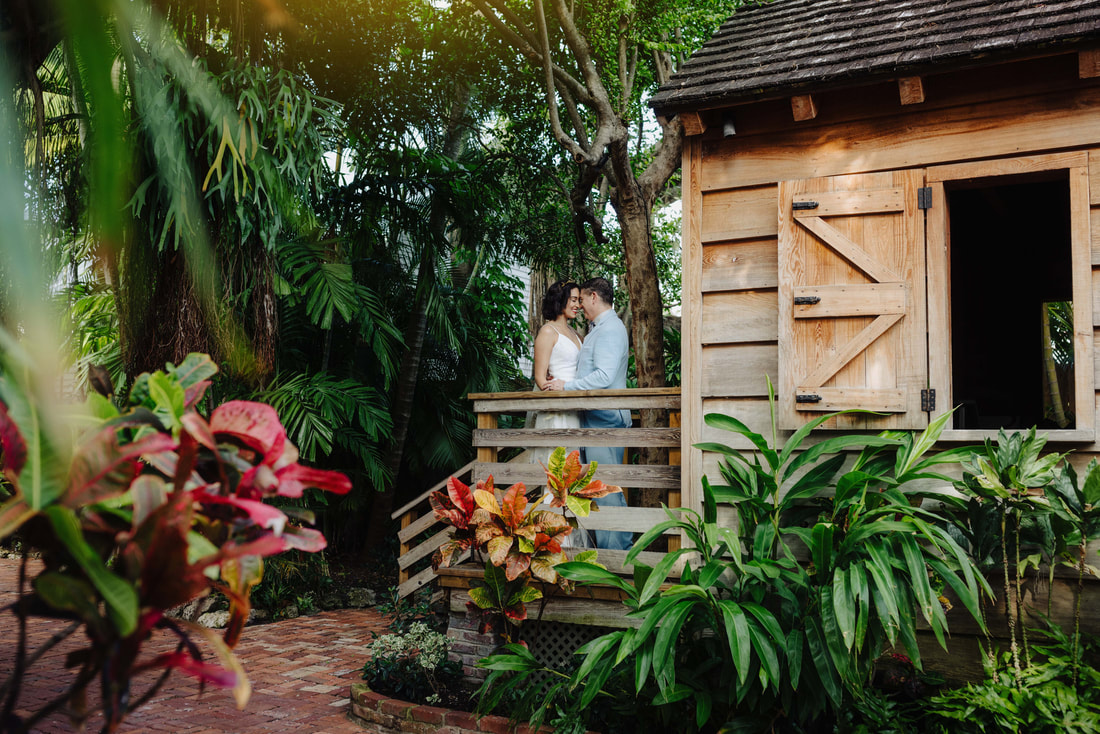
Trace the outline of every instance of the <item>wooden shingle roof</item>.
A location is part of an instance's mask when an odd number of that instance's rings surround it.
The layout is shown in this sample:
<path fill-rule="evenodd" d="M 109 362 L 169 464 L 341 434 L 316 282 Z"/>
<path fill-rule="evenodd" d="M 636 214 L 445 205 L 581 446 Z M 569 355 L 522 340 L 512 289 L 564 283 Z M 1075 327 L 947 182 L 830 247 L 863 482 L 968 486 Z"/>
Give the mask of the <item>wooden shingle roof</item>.
<path fill-rule="evenodd" d="M 916 75 L 934 68 L 982 64 L 1047 52 L 1058 47 L 1100 46 L 1100 0 L 775 0 L 771 3 L 739 9 L 649 102 L 661 114 L 719 106 L 899 76 Z"/>

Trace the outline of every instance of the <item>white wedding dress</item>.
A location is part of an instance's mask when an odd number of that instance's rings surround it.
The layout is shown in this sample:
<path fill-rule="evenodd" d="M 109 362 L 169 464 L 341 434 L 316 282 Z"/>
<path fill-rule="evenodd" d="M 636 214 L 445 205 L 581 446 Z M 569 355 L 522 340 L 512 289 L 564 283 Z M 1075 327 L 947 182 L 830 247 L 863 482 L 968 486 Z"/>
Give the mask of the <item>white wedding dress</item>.
<path fill-rule="evenodd" d="M 555 378 L 559 378 L 566 382 L 573 380 L 576 376 L 580 348 L 571 338 L 558 331 L 557 339 L 549 357 L 548 372 Z M 569 411 L 541 411 L 536 413 L 531 427 L 541 429 L 576 429 L 581 427 L 580 413 L 570 409 Z M 530 463 L 539 463 L 546 467 L 553 449 L 549 447 L 536 447 L 529 449 Z M 584 531 L 578 527 L 562 543 L 563 547 L 587 547 Z M 566 447 L 567 454 L 576 448 Z"/>

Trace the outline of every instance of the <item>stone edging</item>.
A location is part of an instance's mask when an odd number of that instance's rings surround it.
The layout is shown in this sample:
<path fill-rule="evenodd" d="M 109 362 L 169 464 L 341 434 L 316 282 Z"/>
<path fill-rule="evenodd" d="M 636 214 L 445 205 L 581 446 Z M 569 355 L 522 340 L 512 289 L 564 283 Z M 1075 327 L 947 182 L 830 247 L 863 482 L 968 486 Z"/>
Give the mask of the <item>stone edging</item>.
<path fill-rule="evenodd" d="M 366 683 L 354 683 L 351 690 L 351 718 L 367 726 L 369 731 L 386 733 L 435 734 L 535 734 L 535 730 L 525 723 L 513 724 L 505 717 L 488 715 L 478 719 L 475 714 L 426 705 L 419 705 L 381 695 L 370 690 Z M 544 726 L 537 730 L 538 734 L 550 734 L 554 729 Z"/>

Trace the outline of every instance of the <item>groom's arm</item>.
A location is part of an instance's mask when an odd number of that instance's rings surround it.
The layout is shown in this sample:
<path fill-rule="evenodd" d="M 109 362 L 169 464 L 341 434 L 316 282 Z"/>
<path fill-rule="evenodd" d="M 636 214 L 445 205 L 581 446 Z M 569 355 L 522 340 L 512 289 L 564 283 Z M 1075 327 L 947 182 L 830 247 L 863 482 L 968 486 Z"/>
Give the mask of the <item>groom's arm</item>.
<path fill-rule="evenodd" d="M 616 329 L 609 328 L 604 332 L 600 334 L 600 341 L 593 350 L 593 358 L 594 370 L 584 376 L 565 383 L 563 389 L 577 391 L 595 389 L 603 389 L 611 387 L 620 368 L 628 349 L 627 332 L 620 322 L 620 328 Z"/>

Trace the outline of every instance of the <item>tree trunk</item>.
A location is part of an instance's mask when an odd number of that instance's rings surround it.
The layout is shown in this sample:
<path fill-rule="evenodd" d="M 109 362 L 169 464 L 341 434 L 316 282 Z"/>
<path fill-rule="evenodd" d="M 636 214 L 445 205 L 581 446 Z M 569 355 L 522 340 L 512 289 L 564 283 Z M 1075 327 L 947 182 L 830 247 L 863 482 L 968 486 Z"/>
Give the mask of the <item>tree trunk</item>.
<path fill-rule="evenodd" d="M 427 331 L 427 315 L 430 289 L 422 286 L 418 291 L 418 296 L 406 335 L 408 348 L 403 356 L 391 411 L 393 422 L 393 432 L 390 447 L 386 457 L 386 467 L 390 479 L 383 491 L 375 495 L 370 505 L 367 532 L 363 548 L 364 558 L 385 540 L 389 527 L 398 477 L 402 461 L 419 373 L 422 351 Z M 421 259 L 419 275 L 421 279 L 429 279 L 434 271 L 426 247 Z"/>
<path fill-rule="evenodd" d="M 650 217 L 651 202 L 645 200 L 632 177 L 629 182 L 620 181 L 612 200 L 620 226 L 625 263 L 627 288 L 630 300 L 631 320 L 630 327 L 634 350 L 636 375 L 638 387 L 665 387 L 663 308 L 653 247 Z M 641 410 L 641 427 L 667 427 L 667 410 Z M 667 449 L 641 449 L 639 459 L 642 464 L 667 464 Z M 636 504 L 645 507 L 657 507 L 665 497 L 661 490 L 641 490 Z"/>

